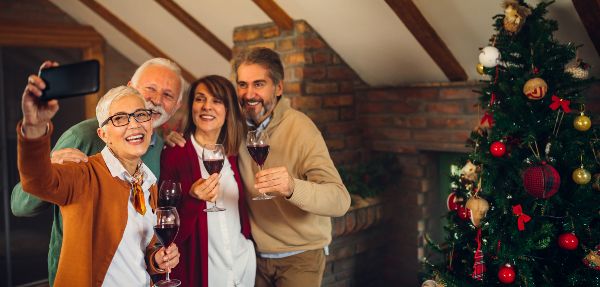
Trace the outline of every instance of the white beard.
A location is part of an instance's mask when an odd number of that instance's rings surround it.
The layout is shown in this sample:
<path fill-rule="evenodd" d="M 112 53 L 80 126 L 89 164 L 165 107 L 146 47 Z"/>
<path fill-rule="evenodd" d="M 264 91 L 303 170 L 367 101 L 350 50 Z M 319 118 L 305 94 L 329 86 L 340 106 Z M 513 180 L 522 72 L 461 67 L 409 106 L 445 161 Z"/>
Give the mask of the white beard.
<path fill-rule="evenodd" d="M 170 114 L 166 112 L 162 106 L 156 106 L 150 102 L 147 102 L 146 107 L 160 113 L 161 114 L 159 118 L 158 119 L 154 119 L 152 124 L 153 128 L 157 128 L 161 126 L 169 120 L 171 116 Z"/>

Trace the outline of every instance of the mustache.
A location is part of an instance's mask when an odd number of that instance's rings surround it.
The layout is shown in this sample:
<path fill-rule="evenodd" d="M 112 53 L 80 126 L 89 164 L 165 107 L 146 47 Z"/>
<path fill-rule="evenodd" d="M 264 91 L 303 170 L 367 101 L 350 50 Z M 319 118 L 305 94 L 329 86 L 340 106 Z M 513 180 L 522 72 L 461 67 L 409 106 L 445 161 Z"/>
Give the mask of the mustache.
<path fill-rule="evenodd" d="M 147 102 L 146 106 L 147 108 L 152 110 L 155 115 L 153 115 L 154 120 L 152 125 L 154 129 L 155 128 L 156 128 L 167 122 L 169 120 L 170 116 L 165 110 L 162 106 L 157 106 L 150 102 Z"/>

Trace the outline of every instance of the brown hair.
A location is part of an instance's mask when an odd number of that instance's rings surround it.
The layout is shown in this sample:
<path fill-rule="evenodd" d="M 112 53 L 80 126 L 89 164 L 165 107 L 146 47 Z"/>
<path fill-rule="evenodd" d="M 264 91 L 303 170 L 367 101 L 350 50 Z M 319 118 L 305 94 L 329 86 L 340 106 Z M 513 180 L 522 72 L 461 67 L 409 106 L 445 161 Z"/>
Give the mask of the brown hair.
<path fill-rule="evenodd" d="M 257 64 L 268 70 L 269 76 L 275 85 L 279 84 L 283 80 L 284 76 L 284 69 L 280 58 L 278 53 L 268 48 L 262 47 L 257 47 L 252 49 L 243 51 L 237 56 L 234 62 L 233 70 L 236 76 L 236 82 L 237 80 L 237 71 L 240 65 L 245 64 Z"/>
<path fill-rule="evenodd" d="M 196 127 L 193 121 L 192 110 L 192 106 L 194 102 L 196 88 L 201 84 L 205 85 L 210 93 L 216 98 L 222 101 L 226 109 L 225 121 L 221 129 L 217 142 L 223 144 L 227 155 L 236 155 L 246 131 L 246 127 L 239 104 L 235 88 L 231 82 L 224 77 L 216 75 L 210 75 L 201 78 L 193 82 L 190 86 L 188 97 L 188 108 L 187 123 L 184 132 L 185 137 L 194 135 Z"/>

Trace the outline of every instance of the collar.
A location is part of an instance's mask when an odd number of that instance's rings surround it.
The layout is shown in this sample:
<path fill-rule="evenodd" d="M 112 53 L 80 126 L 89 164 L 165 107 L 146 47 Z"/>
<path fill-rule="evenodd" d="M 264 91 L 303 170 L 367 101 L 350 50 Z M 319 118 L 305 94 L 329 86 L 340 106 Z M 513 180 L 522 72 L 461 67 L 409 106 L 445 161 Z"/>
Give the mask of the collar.
<path fill-rule="evenodd" d="M 264 120 L 260 125 L 256 126 L 252 121 L 248 120 L 246 120 L 246 123 L 248 127 L 252 130 L 256 130 L 259 132 L 261 132 L 266 129 L 266 128 L 270 122 L 272 117 L 272 114 Z"/>
<path fill-rule="evenodd" d="M 102 150 L 101 154 L 112 176 L 131 183 L 132 177 L 123 166 L 119 160 L 112 153 L 106 145 Z M 140 168 L 143 173 L 143 181 L 142 188 L 144 192 L 148 191 L 151 186 L 156 183 L 157 179 L 150 169 L 143 163 Z"/>
<path fill-rule="evenodd" d="M 158 132 L 154 131 L 151 138 L 150 146 L 152 147 L 156 144 L 157 140 L 157 133 Z"/>

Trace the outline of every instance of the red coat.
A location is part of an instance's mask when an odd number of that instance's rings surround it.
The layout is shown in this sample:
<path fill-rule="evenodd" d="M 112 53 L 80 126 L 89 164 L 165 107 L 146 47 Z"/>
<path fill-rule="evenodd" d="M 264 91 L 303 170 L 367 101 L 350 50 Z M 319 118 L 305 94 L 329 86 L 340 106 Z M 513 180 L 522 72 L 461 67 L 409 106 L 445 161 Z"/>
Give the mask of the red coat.
<path fill-rule="evenodd" d="M 179 265 L 172 270 L 171 277 L 181 280 L 183 287 L 192 286 L 208 287 L 208 238 L 207 215 L 203 210 L 206 206 L 206 202 L 189 196 L 189 191 L 193 183 L 202 176 L 198 156 L 189 136 L 184 147 L 168 147 L 161 153 L 161 164 L 160 181 L 171 179 L 181 182 L 182 196 L 178 209 L 180 220 L 180 227 L 175 242 L 181 255 Z M 238 186 L 239 194 L 238 206 L 240 215 L 241 231 L 246 238 L 250 238 L 250 226 L 243 187 L 238 169 L 237 156 L 229 156 L 228 159 L 231 166 Z"/>

